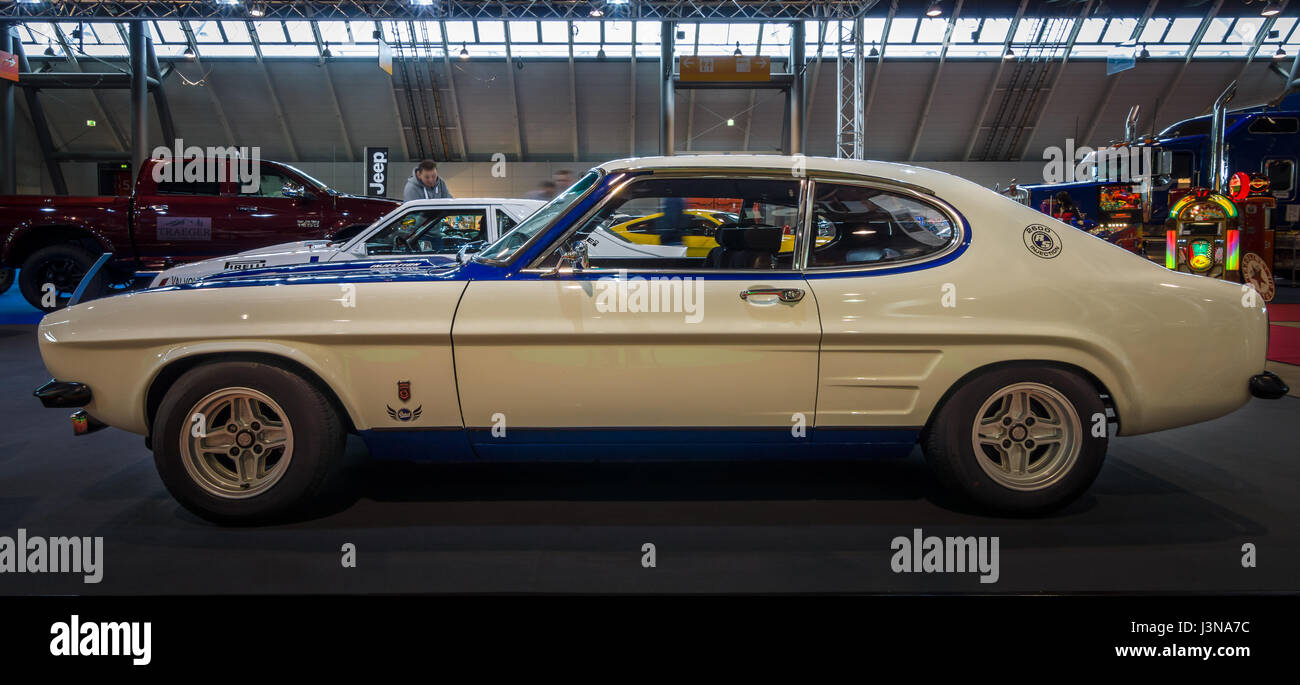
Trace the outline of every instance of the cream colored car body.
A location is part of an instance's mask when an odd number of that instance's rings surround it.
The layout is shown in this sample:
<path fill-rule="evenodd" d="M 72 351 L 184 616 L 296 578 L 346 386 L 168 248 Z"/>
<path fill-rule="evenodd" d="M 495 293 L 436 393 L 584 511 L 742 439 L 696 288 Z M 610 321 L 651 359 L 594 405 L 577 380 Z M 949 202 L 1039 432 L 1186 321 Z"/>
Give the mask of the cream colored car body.
<path fill-rule="evenodd" d="M 789 428 L 794 414 L 812 417 L 811 426 L 834 428 L 922 428 L 950 388 L 970 373 L 1000 362 L 1031 360 L 1076 367 L 1111 397 L 1125 436 L 1209 420 L 1235 410 L 1249 399 L 1247 380 L 1264 367 L 1267 329 L 1264 305 L 1236 284 L 1170 271 L 964 180 L 936 171 L 887 163 L 757 156 L 715 156 L 623 160 L 602 165 L 606 173 L 702 168 L 713 174 L 795 171 L 814 179 L 824 175 L 929 191 L 964 218 L 969 243 L 954 259 L 891 273 L 857 270 L 738 274 L 702 281 L 704 315 L 700 323 L 685 323 L 683 315 L 613 316 L 599 312 L 589 281 L 570 277 L 465 280 L 457 267 L 429 270 L 425 277 L 320 283 L 291 277 L 271 286 L 167 288 L 106 298 L 51 313 L 39 324 L 40 351 L 53 378 L 87 384 L 95 396 L 85 410 L 102 423 L 136 433 L 147 433 L 160 388 L 149 391 L 174 363 L 202 356 L 250 355 L 288 360 L 319 378 L 332 391 L 355 429 L 488 428 L 500 414 L 512 428 L 694 427 Z M 745 287 L 797 283 L 811 294 L 795 307 L 746 302 L 736 296 Z M 1044 259 L 1029 250 L 1022 234 L 1030 224 L 1049 225 L 1061 241 L 1059 255 Z M 410 380 L 419 419 L 398 425 L 389 414 L 397 380 Z"/>

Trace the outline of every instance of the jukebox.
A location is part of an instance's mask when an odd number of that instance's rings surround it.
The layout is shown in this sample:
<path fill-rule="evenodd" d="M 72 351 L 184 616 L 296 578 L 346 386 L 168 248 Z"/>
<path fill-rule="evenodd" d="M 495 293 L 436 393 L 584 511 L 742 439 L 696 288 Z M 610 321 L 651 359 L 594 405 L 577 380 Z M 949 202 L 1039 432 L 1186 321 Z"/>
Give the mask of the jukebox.
<path fill-rule="evenodd" d="M 1229 198 L 1206 188 L 1193 188 L 1174 203 L 1165 226 L 1166 232 L 1164 259 L 1166 268 L 1201 275 L 1236 280 L 1239 268 L 1240 236 L 1239 216 L 1237 207 Z"/>

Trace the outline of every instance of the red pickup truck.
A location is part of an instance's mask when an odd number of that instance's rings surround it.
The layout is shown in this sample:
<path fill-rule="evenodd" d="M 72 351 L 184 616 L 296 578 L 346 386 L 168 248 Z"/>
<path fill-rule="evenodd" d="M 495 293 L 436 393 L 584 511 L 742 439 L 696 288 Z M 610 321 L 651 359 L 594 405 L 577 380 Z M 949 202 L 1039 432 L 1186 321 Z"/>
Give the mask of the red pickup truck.
<path fill-rule="evenodd" d="M 155 271 L 176 264 L 230 254 L 278 243 L 350 235 L 401 204 L 393 200 L 341 194 L 290 165 L 262 160 L 259 167 L 260 185 L 250 193 L 229 173 L 226 181 L 155 182 L 154 166 L 173 162 L 151 159 L 143 166 L 130 197 L 0 196 L 0 292 L 8 285 L 16 267 L 18 284 L 25 299 L 45 312 L 65 306 L 73 290 L 101 253 L 112 252 L 112 260 L 89 287 L 86 299 L 113 285 L 129 285 L 136 271 Z M 49 305 L 46 283 L 53 283 L 57 296 L 54 308 Z"/>

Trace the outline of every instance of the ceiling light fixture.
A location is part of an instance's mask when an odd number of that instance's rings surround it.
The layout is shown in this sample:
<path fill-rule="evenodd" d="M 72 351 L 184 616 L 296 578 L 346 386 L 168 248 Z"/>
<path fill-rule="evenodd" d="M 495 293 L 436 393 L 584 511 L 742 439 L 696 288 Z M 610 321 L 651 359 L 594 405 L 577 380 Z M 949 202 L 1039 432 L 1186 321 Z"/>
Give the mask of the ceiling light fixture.
<path fill-rule="evenodd" d="M 196 55 L 192 47 L 186 47 L 183 54 L 186 59 L 195 59 Z"/>
<path fill-rule="evenodd" d="M 1006 51 L 1003 56 L 1003 60 L 1008 60 L 1015 59 L 1015 55 L 1014 50 L 1008 47 Z"/>
<path fill-rule="evenodd" d="M 461 51 L 459 53 L 459 58 L 462 60 L 467 60 L 470 58 L 470 54 L 466 47 L 466 43 L 463 42 Z"/>
<path fill-rule="evenodd" d="M 869 57 L 876 57 L 880 55 L 880 53 L 876 46 L 875 42 L 873 40 L 872 46 L 869 52 Z"/>
<path fill-rule="evenodd" d="M 1287 53 L 1280 44 L 1277 49 L 1273 55 L 1273 59 L 1278 60 L 1285 58 Z"/>
<path fill-rule="evenodd" d="M 733 55 L 737 56 L 741 56 L 743 54 L 740 46 L 740 42 L 737 40 L 735 49 Z"/>
<path fill-rule="evenodd" d="M 1146 46 L 1144 44 L 1139 54 L 1139 58 L 1144 60 L 1150 58 L 1150 54 Z"/>
<path fill-rule="evenodd" d="M 940 0 L 936 0 L 930 4 L 930 5 L 926 11 L 926 16 L 932 18 L 941 16 L 943 13 Z"/>
<path fill-rule="evenodd" d="M 1271 0 L 1265 4 L 1260 13 L 1263 17 L 1273 17 L 1280 13 L 1281 9 L 1278 3 L 1273 0 Z"/>

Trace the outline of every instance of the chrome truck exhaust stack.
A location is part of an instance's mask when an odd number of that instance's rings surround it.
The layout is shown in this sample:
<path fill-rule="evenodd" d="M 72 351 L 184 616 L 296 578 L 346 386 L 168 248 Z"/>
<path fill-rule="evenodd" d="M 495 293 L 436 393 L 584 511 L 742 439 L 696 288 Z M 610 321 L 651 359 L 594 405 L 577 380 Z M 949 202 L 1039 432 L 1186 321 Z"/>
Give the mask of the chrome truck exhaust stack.
<path fill-rule="evenodd" d="M 1210 177 L 1208 185 L 1215 193 L 1222 193 L 1224 180 L 1226 175 L 1224 167 L 1225 161 L 1224 149 L 1225 145 L 1226 104 L 1234 97 L 1238 83 L 1234 80 L 1214 102 L 1212 113 L 1210 140 Z"/>

